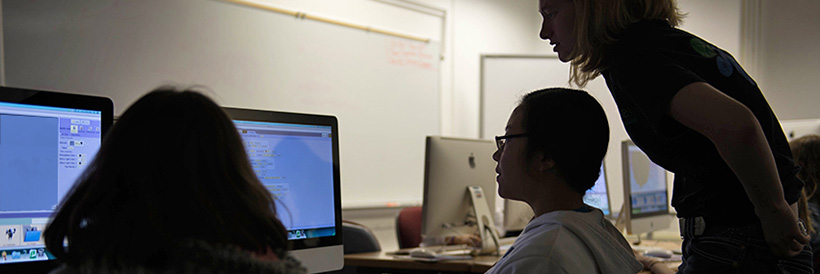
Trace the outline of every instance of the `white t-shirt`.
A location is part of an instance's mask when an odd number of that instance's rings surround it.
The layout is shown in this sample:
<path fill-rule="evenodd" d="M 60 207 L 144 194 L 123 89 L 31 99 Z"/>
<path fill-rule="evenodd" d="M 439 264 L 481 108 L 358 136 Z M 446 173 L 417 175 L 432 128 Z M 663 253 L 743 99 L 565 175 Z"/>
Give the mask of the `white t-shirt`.
<path fill-rule="evenodd" d="M 489 270 L 486 274 L 527 273 L 635 273 L 643 269 L 641 263 L 636 260 L 631 248 L 628 243 L 612 224 L 603 217 L 603 213 L 596 208 L 589 212 L 565 211 L 554 211 L 539 216 L 531 221 L 505 255 Z"/>

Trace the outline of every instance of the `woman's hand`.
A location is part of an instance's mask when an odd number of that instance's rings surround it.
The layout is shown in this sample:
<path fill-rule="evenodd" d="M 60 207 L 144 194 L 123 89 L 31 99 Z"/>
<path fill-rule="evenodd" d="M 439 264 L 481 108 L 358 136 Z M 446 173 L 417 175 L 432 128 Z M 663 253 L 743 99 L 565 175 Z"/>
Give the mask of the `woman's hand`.
<path fill-rule="evenodd" d="M 633 250 L 635 254 L 636 258 L 643 266 L 643 270 L 648 270 L 652 273 L 661 274 L 671 274 L 676 272 L 674 271 L 661 261 L 655 258 L 644 256 L 638 252 Z"/>
<path fill-rule="evenodd" d="M 467 234 L 463 235 L 458 235 L 446 238 L 447 245 L 468 245 L 477 248 L 481 248 L 482 244 L 481 238 L 477 235 L 473 234 Z"/>
<path fill-rule="evenodd" d="M 785 201 L 780 205 L 769 208 L 756 209 L 756 214 L 760 220 L 763 230 L 765 239 L 773 254 L 780 257 L 790 257 L 798 255 L 802 250 L 805 244 L 809 243 L 810 237 L 805 231 L 805 228 L 801 229 L 798 224 L 798 219 L 790 206 L 786 205 Z"/>

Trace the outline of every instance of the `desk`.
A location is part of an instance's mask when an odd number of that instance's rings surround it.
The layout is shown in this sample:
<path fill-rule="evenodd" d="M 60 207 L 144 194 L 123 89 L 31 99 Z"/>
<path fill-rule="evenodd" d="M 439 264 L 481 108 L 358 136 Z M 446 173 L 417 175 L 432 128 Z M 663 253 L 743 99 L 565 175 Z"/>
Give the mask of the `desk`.
<path fill-rule="evenodd" d="M 453 260 L 434 262 L 424 262 L 403 258 L 397 258 L 384 251 L 376 252 L 352 254 L 344 255 L 344 265 L 356 268 L 357 273 L 373 273 L 377 274 L 388 273 L 399 274 L 422 273 L 483 273 L 490 269 L 500 257 L 491 255 L 481 256 L 476 256 L 469 260 Z M 646 240 L 640 245 L 645 246 L 657 246 L 669 249 L 673 249 L 681 244 L 675 242 Z M 680 262 L 669 262 L 667 266 L 676 269 Z M 648 271 L 642 271 L 638 273 L 651 273 Z"/>
<path fill-rule="evenodd" d="M 683 241 L 677 240 L 672 241 L 666 240 L 644 240 L 638 245 L 632 245 L 634 250 L 637 246 L 646 247 L 659 247 L 668 250 L 679 250 L 681 247 L 681 242 Z M 681 261 L 668 261 L 663 264 L 675 271 L 677 271 L 678 266 L 681 264 Z M 638 273 L 651 273 L 648 271 L 642 271 Z"/>
<path fill-rule="evenodd" d="M 392 255 L 388 255 L 385 251 L 379 252 L 351 254 L 344 255 L 344 265 L 355 267 L 358 273 L 393 273 L 397 274 L 412 273 L 483 273 L 490 269 L 501 256 L 476 256 L 469 260 L 451 260 L 435 262 L 424 262 L 401 258 L 397 258 Z"/>

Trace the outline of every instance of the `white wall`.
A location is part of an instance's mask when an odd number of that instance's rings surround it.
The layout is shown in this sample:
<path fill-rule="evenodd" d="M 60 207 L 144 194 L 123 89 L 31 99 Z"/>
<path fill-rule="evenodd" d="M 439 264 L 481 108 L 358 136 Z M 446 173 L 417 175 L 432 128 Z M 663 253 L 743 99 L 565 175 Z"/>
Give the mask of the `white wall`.
<path fill-rule="evenodd" d="M 779 119 L 803 119 L 820 117 L 820 108 L 818 104 L 820 97 L 817 78 L 820 73 L 820 36 L 817 32 L 820 28 L 820 1 L 814 0 L 789 0 L 785 1 L 761 0 L 759 25 L 760 29 L 759 49 L 755 50 L 758 54 L 757 81 L 774 110 Z"/>
<path fill-rule="evenodd" d="M 107 96 L 114 101 L 115 116 L 145 92 L 163 83 L 200 84 L 214 91 L 208 94 L 220 105 L 238 107 L 336 115 L 339 121 L 343 207 L 383 206 L 387 203 L 419 201 L 422 194 L 424 159 L 424 136 L 438 134 L 440 130 L 439 41 L 425 43 L 311 20 L 303 20 L 269 11 L 221 1 L 184 0 L 146 0 L 121 2 L 110 0 L 65 1 L 58 9 L 51 3 L 32 1 L 6 1 L 3 6 L 5 65 L 5 83 L 15 87 L 38 88 Z M 426 29 L 440 32 L 441 18 L 367 0 L 380 18 L 388 14 L 405 22 L 433 22 Z M 389 25 L 376 24 L 352 16 L 348 21 L 375 29 L 390 29 Z"/>
<path fill-rule="evenodd" d="M 447 20 L 452 24 L 444 45 L 452 60 L 452 89 L 443 89 L 443 105 L 442 134 L 463 137 L 477 138 L 479 134 L 478 118 L 480 55 L 485 54 L 538 55 L 553 55 L 551 49 L 546 41 L 542 41 L 538 36 L 540 30 L 541 18 L 537 11 L 537 0 L 474 0 L 470 1 L 453 1 Z M 702 0 L 683 0 L 678 2 L 682 11 L 688 13 L 682 28 L 691 31 L 731 52 L 739 52 L 740 42 L 740 0 L 724 0 L 720 1 Z M 450 99 L 450 106 L 446 105 Z"/>
<path fill-rule="evenodd" d="M 820 47 L 820 36 L 816 35 L 816 29 L 820 24 L 820 2 L 813 0 L 791 0 L 785 1 L 763 0 L 678 0 L 681 10 L 689 14 L 681 27 L 696 34 L 730 52 L 743 64 L 750 63 L 757 65 L 748 68 L 761 86 L 776 112 L 782 119 L 811 118 L 820 117 L 816 102 L 820 101 L 820 93 L 813 92 L 815 75 L 820 69 Z M 445 0 L 418 0 L 414 2 L 445 11 L 442 46 L 444 50 L 442 65 L 442 135 L 476 138 L 479 134 L 478 121 L 480 54 L 536 55 L 552 54 L 547 43 L 538 38 L 540 18 L 536 10 L 537 0 L 475 0 L 467 1 Z M 603 86 L 593 84 L 588 87 L 607 109 L 612 128 L 610 151 L 606 158 L 610 180 L 620 181 L 619 142 L 627 137 L 614 110 L 614 104 Z M 741 33 L 744 17 L 742 4 L 762 2 L 759 20 L 752 23 L 760 24 L 759 43 L 752 60 L 745 60 L 741 53 L 745 45 Z M 389 213 L 369 213 L 362 210 L 345 214 L 374 227 L 384 249 L 397 246 L 391 222 L 396 210 L 381 211 Z M 610 187 L 614 208 L 622 202 L 620 186 Z M 347 0 L 358 4 L 342 7 L 343 13 L 371 0 Z M 408 29 L 414 24 L 406 22 L 396 29 Z M 271 2 L 295 3 L 311 1 L 280 0 Z M 330 8 L 334 13 L 340 10 Z"/>
<path fill-rule="evenodd" d="M 552 54 L 547 43 L 538 38 L 540 17 L 536 10 L 537 0 L 333 0 L 257 0 L 279 7 L 346 21 L 434 39 L 442 42 L 441 85 L 441 135 L 476 138 L 479 134 L 478 117 L 480 54 Z M 758 75 L 754 75 L 780 118 L 820 118 L 816 105 L 820 99 L 812 81 L 819 70 L 820 50 L 816 45 L 820 44 L 820 36 L 815 34 L 820 22 L 820 2 L 813 0 L 790 0 L 786 1 L 760 0 L 762 5 L 759 23 L 761 27 L 759 48 L 756 52 Z M 678 0 L 681 9 L 689 14 L 682 27 L 695 33 L 740 57 L 742 17 L 741 4 L 752 0 Z M 620 178 L 620 163 L 617 159 L 619 151 L 612 145 L 626 138 L 619 121 L 613 121 L 612 139 L 610 153 L 607 157 L 610 178 Z M 396 246 L 395 238 L 390 238 L 393 229 L 387 220 L 392 218 L 395 211 L 390 211 L 372 222 L 378 224 L 377 233 L 387 238 L 380 238 L 385 249 Z M 596 95 L 608 109 L 607 113 L 618 113 L 608 110 L 614 106 L 605 92 L 595 91 Z M 352 214 L 357 219 L 367 219 L 368 214 Z M 620 187 L 610 188 L 616 198 Z"/>
<path fill-rule="evenodd" d="M 453 112 L 452 120 L 443 122 L 444 127 L 442 133 L 461 137 L 478 138 L 479 134 L 478 117 L 479 113 L 480 65 L 480 55 L 500 53 L 507 54 L 552 54 L 547 42 L 542 41 L 538 36 L 540 25 L 540 16 L 537 11 L 537 1 L 529 0 L 498 1 L 490 0 L 475 0 L 473 1 L 457 1 L 452 19 L 454 23 L 452 40 L 453 72 L 453 89 L 449 91 L 452 95 L 452 101 L 450 107 Z"/>
<path fill-rule="evenodd" d="M 443 47 L 441 69 L 441 109 L 442 113 L 441 128 L 441 135 L 474 138 L 478 138 L 479 70 L 480 55 L 487 53 L 551 54 L 548 44 L 538 38 L 540 23 L 540 16 L 537 11 L 537 0 L 512 0 L 508 1 L 486 0 L 457 1 L 453 0 L 419 0 L 415 1 L 387 0 L 353 0 L 333 1 L 311 0 L 300 1 L 294 0 L 258 0 L 280 7 L 338 19 L 354 23 L 377 26 L 442 41 Z M 394 16 L 380 16 L 368 11 L 383 10 L 385 5 L 389 6 L 397 3 L 434 12 L 441 12 L 441 16 L 429 16 L 442 19 L 437 27 L 434 19 L 427 23 L 420 25 L 412 21 L 404 21 Z"/>

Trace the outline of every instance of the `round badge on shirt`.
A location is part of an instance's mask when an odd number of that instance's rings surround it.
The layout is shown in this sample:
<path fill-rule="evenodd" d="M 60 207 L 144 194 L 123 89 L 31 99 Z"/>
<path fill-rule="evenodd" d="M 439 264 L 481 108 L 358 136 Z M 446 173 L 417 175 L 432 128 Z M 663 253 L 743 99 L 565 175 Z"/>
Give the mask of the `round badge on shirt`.
<path fill-rule="evenodd" d="M 717 56 L 716 52 L 709 44 L 698 38 L 693 38 L 690 40 L 690 44 L 694 50 L 703 56 L 709 58 Z"/>
<path fill-rule="evenodd" d="M 732 63 L 728 57 L 721 55 L 716 58 L 716 59 L 719 72 L 725 77 L 727 77 L 731 76 L 734 70 Z"/>

